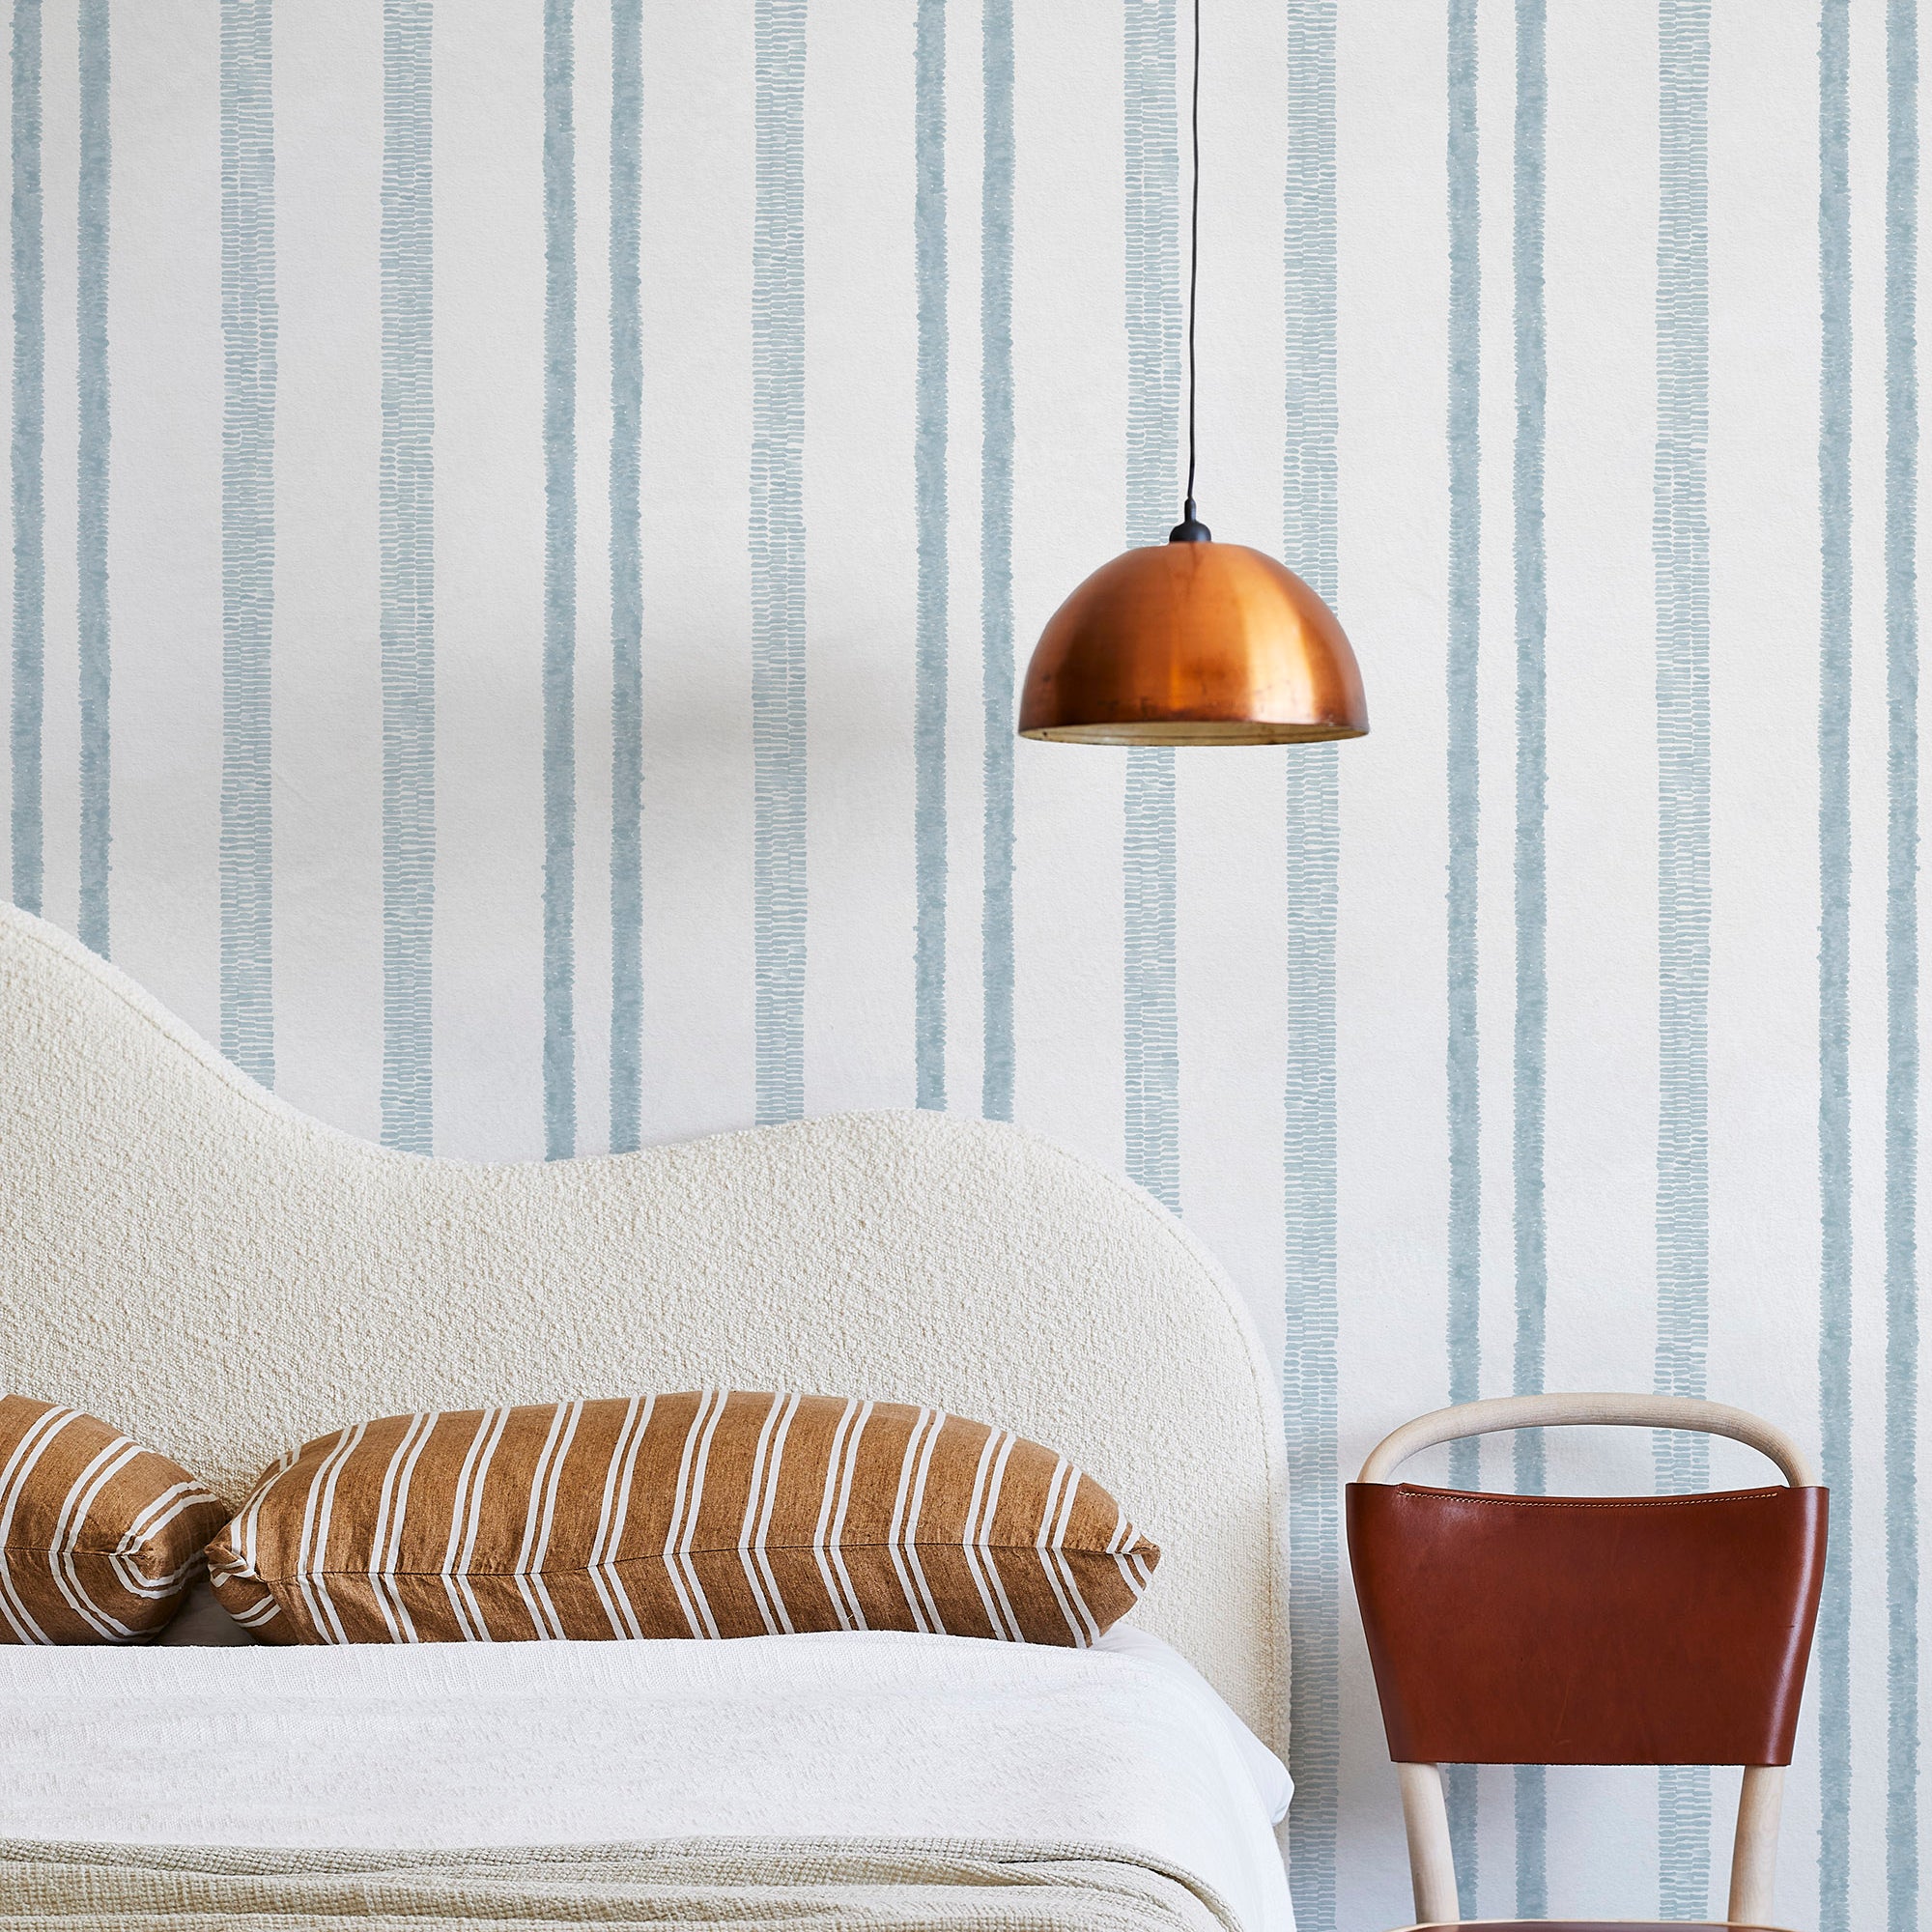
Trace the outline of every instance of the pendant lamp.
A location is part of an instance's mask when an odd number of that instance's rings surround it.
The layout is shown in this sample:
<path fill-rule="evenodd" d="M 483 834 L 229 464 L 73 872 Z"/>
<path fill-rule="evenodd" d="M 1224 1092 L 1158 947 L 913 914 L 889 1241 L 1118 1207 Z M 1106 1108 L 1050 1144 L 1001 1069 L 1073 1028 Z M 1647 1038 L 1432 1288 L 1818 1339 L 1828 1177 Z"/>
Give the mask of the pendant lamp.
<path fill-rule="evenodd" d="M 1188 463 L 1183 516 L 1166 544 L 1130 549 L 1088 577 L 1050 618 L 1033 654 L 1023 688 L 1018 725 L 1022 737 L 1066 742 L 1123 745 L 1244 745 L 1313 742 L 1361 737 L 1369 728 L 1361 677 L 1351 647 L 1336 617 L 1309 585 L 1270 556 L 1241 545 L 1216 542 L 1195 512 L 1195 319 L 1199 240 L 1200 0 L 1195 0 L 1191 128 L 1193 161 L 1187 346 Z"/>

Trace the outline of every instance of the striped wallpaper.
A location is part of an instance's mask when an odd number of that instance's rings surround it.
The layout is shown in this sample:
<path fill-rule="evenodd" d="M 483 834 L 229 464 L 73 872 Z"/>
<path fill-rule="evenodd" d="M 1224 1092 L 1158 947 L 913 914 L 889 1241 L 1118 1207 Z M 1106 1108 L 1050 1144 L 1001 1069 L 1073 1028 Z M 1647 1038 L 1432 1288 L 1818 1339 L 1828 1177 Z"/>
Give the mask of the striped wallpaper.
<path fill-rule="evenodd" d="M 733 0 L 676 10 L 627 0 L 10 2 L 9 597 L 2 869 L 15 900 L 70 925 L 292 1101 L 392 1147 L 490 1158 L 561 1157 L 862 1104 L 942 1106 L 1025 1122 L 1132 1176 L 1221 1255 L 1281 1357 L 1294 1493 L 1293 1889 L 1306 1932 L 1398 1920 L 1406 1897 L 1394 1799 L 1341 1551 L 1338 1483 L 1396 1420 L 1446 1400 L 1553 1384 L 1706 1390 L 1767 1410 L 1819 1444 L 1836 1494 L 1826 1611 L 1782 1856 L 1781 1911 L 1803 1927 L 1908 1929 L 1920 1920 L 1918 1407 L 1918 32 L 1916 1 L 1207 0 L 1201 506 L 1219 535 L 1276 550 L 1337 605 L 1365 662 L 1376 733 L 1340 750 L 1120 753 L 1014 743 L 1015 679 L 1045 614 L 1087 570 L 1172 523 L 1179 491 L 1187 7 L 1159 0 Z M 1703 1912 L 1721 1891 L 1735 1773 L 1456 1773 L 1452 1834 L 1468 1909 Z M 1459 1451 L 1456 1480 L 1646 1489 L 1748 1478 L 1747 1459 L 1675 1441 L 1523 1440 Z"/>

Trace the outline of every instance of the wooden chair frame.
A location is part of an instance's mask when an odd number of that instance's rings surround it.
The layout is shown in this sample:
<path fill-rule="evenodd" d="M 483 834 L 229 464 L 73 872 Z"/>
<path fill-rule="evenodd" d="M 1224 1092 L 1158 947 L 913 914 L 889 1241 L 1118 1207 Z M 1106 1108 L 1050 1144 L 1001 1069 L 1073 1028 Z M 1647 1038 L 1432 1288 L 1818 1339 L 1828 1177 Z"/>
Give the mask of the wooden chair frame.
<path fill-rule="evenodd" d="M 1414 1419 L 1386 1436 L 1365 1460 L 1358 1481 L 1385 1485 L 1402 1463 L 1428 1448 L 1480 1435 L 1536 1427 L 1610 1426 L 1692 1431 L 1740 1441 L 1767 1456 L 1793 1488 L 1815 1486 L 1820 1479 L 1804 1451 L 1784 1433 L 1752 1413 L 1722 1404 L 1691 1398 L 1618 1393 L 1564 1393 L 1492 1399 L 1450 1406 Z M 1461 1917 L 1440 1766 L 1429 1762 L 1397 1764 L 1417 1919 L 1424 1925 L 1454 1925 Z M 1727 1921 L 1738 1926 L 1765 1925 L 1772 1910 L 1784 1771 L 1781 1766 L 1747 1766 L 1744 1770 L 1729 1885 Z"/>

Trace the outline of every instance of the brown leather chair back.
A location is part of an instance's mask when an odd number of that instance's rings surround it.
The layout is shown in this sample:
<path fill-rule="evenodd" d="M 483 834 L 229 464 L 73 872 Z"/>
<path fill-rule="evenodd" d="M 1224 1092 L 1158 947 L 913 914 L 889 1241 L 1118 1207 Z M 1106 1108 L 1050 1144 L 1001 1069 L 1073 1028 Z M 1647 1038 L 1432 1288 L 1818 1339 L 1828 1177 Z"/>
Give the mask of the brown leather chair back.
<path fill-rule="evenodd" d="M 1788 1765 L 1819 1599 L 1826 1543 L 1828 1492 L 1816 1487 L 1632 1498 L 1520 1497 L 1370 1482 L 1348 1486 L 1348 1530 L 1352 1567 L 1392 1758 L 1398 1762 Z"/>

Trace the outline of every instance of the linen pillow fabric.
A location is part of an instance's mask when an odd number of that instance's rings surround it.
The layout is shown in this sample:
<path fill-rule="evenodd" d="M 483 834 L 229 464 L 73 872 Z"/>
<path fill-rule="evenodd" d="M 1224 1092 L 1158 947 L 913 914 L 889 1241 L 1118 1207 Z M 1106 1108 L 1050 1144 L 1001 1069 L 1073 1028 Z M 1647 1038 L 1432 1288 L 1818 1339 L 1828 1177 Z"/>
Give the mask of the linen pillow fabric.
<path fill-rule="evenodd" d="M 135 1445 L 105 1423 L 76 1410 L 14 1395 L 0 1396 L 0 1642 L 42 1644 L 120 1643 L 149 1638 L 166 1625 L 200 1567 L 203 1548 L 221 1526 L 227 1511 L 173 1461 Z"/>
<path fill-rule="evenodd" d="M 405 1416 L 358 1424 L 311 1442 L 268 1472 L 208 1552 L 214 1593 L 239 1622 L 271 1644 L 744 1635 L 842 1630 L 920 1631 L 1067 1646 L 1088 1645 L 1138 1601 L 1159 1557 L 1103 1489 L 1053 1452 L 1007 1432 L 928 1407 L 831 1397 L 710 1391 Z"/>

